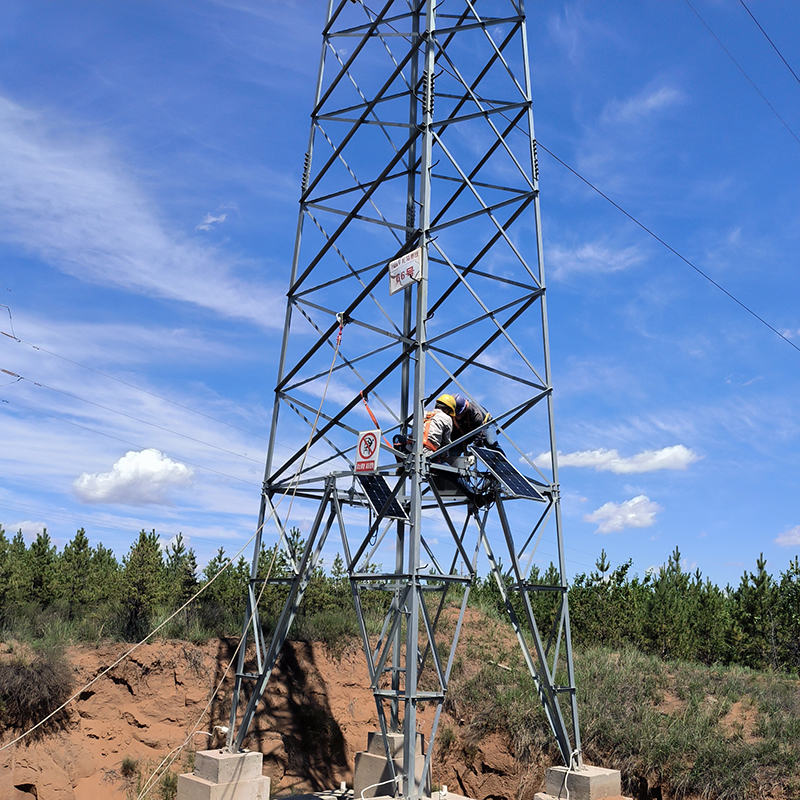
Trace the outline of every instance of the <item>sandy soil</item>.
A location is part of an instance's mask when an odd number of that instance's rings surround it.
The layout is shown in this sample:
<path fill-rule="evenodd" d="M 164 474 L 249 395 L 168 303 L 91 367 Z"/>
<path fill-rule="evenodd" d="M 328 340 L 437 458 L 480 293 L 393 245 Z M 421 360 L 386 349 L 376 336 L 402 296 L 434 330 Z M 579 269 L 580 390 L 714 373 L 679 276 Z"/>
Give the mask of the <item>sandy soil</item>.
<path fill-rule="evenodd" d="M 58 729 L 0 752 L 0 800 L 120 800 L 137 795 L 137 774 L 125 776 L 133 763 L 145 779 L 170 752 L 184 743 L 196 723 L 201 720 L 188 745 L 196 751 L 224 743 L 213 725 L 227 725 L 232 682 L 229 675 L 209 709 L 203 713 L 214 687 L 220 682 L 234 651 L 234 641 L 214 640 L 201 646 L 171 641 L 145 645 L 72 702 Z M 273 796 L 336 787 L 342 779 L 350 785 L 355 752 L 366 748 L 367 733 L 375 729 L 377 717 L 373 697 L 368 688 L 363 653 L 353 650 L 334 657 L 322 644 L 293 643 L 286 647 L 245 746 L 265 753 L 264 773 L 272 778 Z M 519 767 L 500 736 L 491 736 L 470 753 L 466 762 L 453 747 L 434 767 L 433 782 L 475 798 L 531 798 L 541 787 L 543 772 L 537 777 Z M 79 689 L 127 650 L 124 645 L 74 647 L 67 651 Z M 429 727 L 431 709 L 422 712 L 422 728 Z M 442 722 L 457 730 L 459 721 L 444 718 Z M 179 771 L 191 771 L 185 755 Z M 159 797 L 155 789 L 147 796 Z"/>

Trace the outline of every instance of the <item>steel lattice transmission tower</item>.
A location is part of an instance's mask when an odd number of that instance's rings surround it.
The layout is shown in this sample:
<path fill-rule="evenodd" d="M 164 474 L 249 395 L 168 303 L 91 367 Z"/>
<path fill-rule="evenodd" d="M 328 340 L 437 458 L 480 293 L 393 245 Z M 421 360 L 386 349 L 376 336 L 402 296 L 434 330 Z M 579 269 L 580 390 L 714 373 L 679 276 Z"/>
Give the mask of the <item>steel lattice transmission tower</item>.
<path fill-rule="evenodd" d="M 302 189 L 258 530 L 243 635 L 255 641 L 257 673 L 245 674 L 244 648 L 240 650 L 228 745 L 239 751 L 327 538 L 340 538 L 361 630 L 370 682 L 390 764 L 387 732 L 405 732 L 404 759 L 396 789 L 383 792 L 416 798 L 425 782 L 414 778 L 415 733 L 422 722 L 421 703 L 434 706 L 424 769 L 427 773 L 469 593 L 480 564 L 494 575 L 565 763 L 581 763 L 556 463 L 536 152 L 524 0 L 382 0 L 329 0 Z M 490 471 L 484 459 L 459 460 L 459 482 L 493 499 L 480 508 L 445 480 L 456 475 L 422 448 L 424 407 L 444 390 L 463 394 L 491 409 L 507 459 Z M 292 566 L 285 607 L 269 642 L 260 627 L 256 601 L 264 581 L 260 543 L 274 528 Z M 388 438 L 397 433 L 414 439 L 410 454 L 401 456 L 383 443 L 376 477 L 363 482 L 354 470 L 357 433 L 372 427 L 363 399 L 367 396 Z M 421 249 L 420 281 L 392 295 L 389 290 L 388 262 Z M 364 600 L 382 591 L 388 611 L 378 632 L 364 614 Z M 550 585 L 529 579 L 534 558 L 554 561 L 559 578 Z M 309 528 L 303 553 L 291 553 L 285 532 L 300 517 Z M 455 596 L 459 613 L 442 609 Z M 514 465 L 527 477 L 511 476 Z"/>

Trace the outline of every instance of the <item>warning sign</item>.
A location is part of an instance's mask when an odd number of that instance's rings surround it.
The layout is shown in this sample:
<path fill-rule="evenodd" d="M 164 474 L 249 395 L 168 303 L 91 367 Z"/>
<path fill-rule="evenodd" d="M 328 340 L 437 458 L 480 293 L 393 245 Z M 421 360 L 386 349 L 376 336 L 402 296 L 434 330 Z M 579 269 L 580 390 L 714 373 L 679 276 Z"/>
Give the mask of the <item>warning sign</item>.
<path fill-rule="evenodd" d="M 394 294 L 414 282 L 420 280 L 421 271 L 422 251 L 421 247 L 400 257 L 389 263 L 390 290 L 390 294 Z"/>
<path fill-rule="evenodd" d="M 379 428 L 378 430 L 359 432 L 357 445 L 355 470 L 357 473 L 374 472 L 377 466 L 381 432 Z"/>

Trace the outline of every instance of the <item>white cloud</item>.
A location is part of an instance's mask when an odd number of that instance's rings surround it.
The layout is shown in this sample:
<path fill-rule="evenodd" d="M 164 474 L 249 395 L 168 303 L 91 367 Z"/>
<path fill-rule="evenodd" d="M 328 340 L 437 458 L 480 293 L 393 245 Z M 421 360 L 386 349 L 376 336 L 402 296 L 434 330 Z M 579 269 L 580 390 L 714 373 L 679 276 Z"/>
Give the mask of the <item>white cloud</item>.
<path fill-rule="evenodd" d="M 5 526 L 6 534 L 9 539 L 19 531 L 22 531 L 26 541 L 32 541 L 43 531 L 47 528 L 47 523 L 39 521 L 24 520 Z"/>
<path fill-rule="evenodd" d="M 209 213 L 207 213 L 202 223 L 196 226 L 196 230 L 210 231 L 215 224 L 224 222 L 227 218 L 227 214 L 223 213 L 216 217 Z"/>
<path fill-rule="evenodd" d="M 616 248 L 604 241 L 584 243 L 576 247 L 570 248 L 555 244 L 549 246 L 547 258 L 549 267 L 548 271 L 553 279 L 563 279 L 571 273 L 607 273 L 625 270 L 642 262 L 645 256 L 639 247 L 632 246 Z"/>
<path fill-rule="evenodd" d="M 594 523 L 599 523 L 597 533 L 608 533 L 620 531 L 627 527 L 644 528 L 654 524 L 656 514 L 664 509 L 644 495 L 640 495 L 622 503 L 608 502 L 595 511 L 583 517 L 584 521 Z"/>
<path fill-rule="evenodd" d="M 613 99 L 604 109 L 602 117 L 604 121 L 629 124 L 636 123 L 660 111 L 683 101 L 684 97 L 682 92 L 670 87 L 663 87 L 646 91 L 634 97 L 622 102 Z"/>
<path fill-rule="evenodd" d="M 147 197 L 102 141 L 71 138 L 59 128 L 58 121 L 50 121 L 0 97 L 0 238 L 42 258 L 46 263 L 83 280 L 118 287 L 128 291 L 192 303 L 229 317 L 251 320 L 266 328 L 281 325 L 280 295 L 265 284 L 248 282 L 236 276 L 237 260 L 220 251 L 192 241 L 178 231 L 170 230 L 161 220 L 151 198 Z"/>
<path fill-rule="evenodd" d="M 86 503 L 120 503 L 132 505 L 143 505 L 150 504 L 169 505 L 167 494 L 170 489 L 191 486 L 194 471 L 184 464 L 174 461 L 156 449 L 146 449 L 141 451 L 130 451 L 116 462 L 110 471 L 105 473 L 83 473 L 73 483 L 74 490 L 79 500 Z"/>
<path fill-rule="evenodd" d="M 799 525 L 787 530 L 778 536 L 775 540 L 776 544 L 787 547 L 796 546 L 800 546 L 800 525 Z"/>
<path fill-rule="evenodd" d="M 677 445 L 655 450 L 647 450 L 630 457 L 621 457 L 616 449 L 601 449 L 581 451 L 566 454 L 558 453 L 558 466 L 569 466 L 593 468 L 597 471 L 610 471 L 616 474 L 633 474 L 665 470 L 683 470 L 701 458 L 694 451 L 682 445 Z M 535 465 L 541 469 L 549 466 L 550 454 L 546 452 L 537 456 L 534 460 Z"/>

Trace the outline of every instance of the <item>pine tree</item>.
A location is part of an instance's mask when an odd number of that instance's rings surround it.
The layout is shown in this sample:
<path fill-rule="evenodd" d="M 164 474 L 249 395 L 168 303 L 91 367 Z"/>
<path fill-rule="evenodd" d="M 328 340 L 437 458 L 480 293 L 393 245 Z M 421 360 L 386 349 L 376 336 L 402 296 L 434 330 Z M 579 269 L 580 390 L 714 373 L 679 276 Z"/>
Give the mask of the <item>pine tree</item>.
<path fill-rule="evenodd" d="M 66 603 L 70 618 L 82 615 L 86 608 L 91 602 L 91 595 L 94 590 L 91 572 L 92 550 L 84 528 L 80 528 L 73 539 L 65 546 L 58 560 L 58 565 L 56 583 L 56 594 L 58 599 Z"/>
<path fill-rule="evenodd" d="M 165 569 L 158 535 L 155 530 L 148 532 L 142 530 L 127 556 L 123 559 L 122 594 L 124 634 L 131 640 L 138 640 L 150 632 L 157 610 L 165 595 Z"/>
<path fill-rule="evenodd" d="M 11 545 L 1 524 L 0 527 L 0 625 L 4 620 L 4 611 L 7 607 L 10 598 L 11 588 L 11 578 L 10 549 Z"/>
<path fill-rule="evenodd" d="M 191 597 L 196 591 L 198 584 L 196 572 L 197 568 L 196 558 L 192 549 L 187 549 L 184 543 L 183 536 L 180 531 L 174 542 L 167 548 L 165 569 L 167 601 L 171 610 L 178 607 Z"/>
<path fill-rule="evenodd" d="M 776 607 L 779 634 L 778 643 L 781 661 L 783 667 L 796 673 L 800 672 L 800 561 L 797 556 L 790 562 L 789 567 L 781 576 Z"/>
<path fill-rule="evenodd" d="M 45 608 L 52 603 L 55 598 L 57 554 L 57 549 L 52 543 L 45 527 L 37 536 L 27 552 L 26 557 L 25 579 L 28 598 Z"/>
<path fill-rule="evenodd" d="M 749 666 L 757 668 L 768 666 L 776 668 L 778 664 L 776 620 L 775 614 L 778 595 L 777 586 L 773 578 L 766 570 L 766 560 L 762 553 L 756 563 L 757 573 L 745 572 L 735 596 L 735 614 L 742 634 L 740 658 Z"/>

